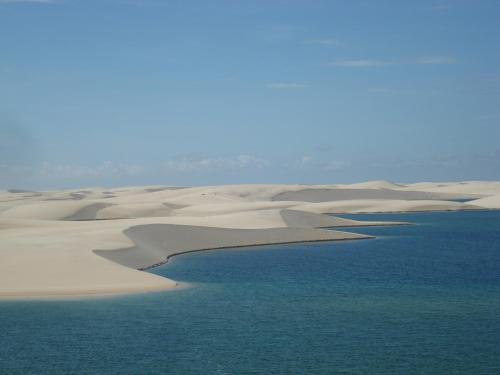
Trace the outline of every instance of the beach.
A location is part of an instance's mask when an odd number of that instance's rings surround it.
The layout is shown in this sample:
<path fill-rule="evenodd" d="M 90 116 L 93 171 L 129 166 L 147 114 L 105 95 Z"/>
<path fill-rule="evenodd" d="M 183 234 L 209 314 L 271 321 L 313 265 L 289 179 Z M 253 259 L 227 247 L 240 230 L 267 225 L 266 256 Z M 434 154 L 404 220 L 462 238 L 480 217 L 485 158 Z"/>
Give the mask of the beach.
<path fill-rule="evenodd" d="M 171 257 L 181 253 L 211 249 L 298 242 L 353 240 L 368 240 L 371 236 L 342 231 L 342 227 L 404 224 L 399 222 L 361 221 L 335 217 L 335 214 L 389 212 L 420 212 L 500 209 L 500 183 L 475 181 L 465 182 L 398 184 L 382 181 L 374 181 L 359 184 L 343 185 L 236 185 L 197 187 L 148 186 L 110 189 L 98 188 L 57 191 L 0 191 L 0 298 L 96 295 L 164 291 L 176 288 L 178 282 L 142 270 L 164 263 Z"/>

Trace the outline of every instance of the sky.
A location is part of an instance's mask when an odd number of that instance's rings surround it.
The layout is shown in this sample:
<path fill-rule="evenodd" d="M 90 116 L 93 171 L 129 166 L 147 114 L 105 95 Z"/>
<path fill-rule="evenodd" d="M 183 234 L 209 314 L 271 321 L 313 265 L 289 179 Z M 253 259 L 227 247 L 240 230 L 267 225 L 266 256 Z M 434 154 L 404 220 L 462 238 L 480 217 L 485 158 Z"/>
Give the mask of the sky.
<path fill-rule="evenodd" d="M 181 0 L 0 0 L 0 189 L 60 189 L 90 186 L 157 185 L 201 185 L 254 183 L 344 183 L 383 179 L 398 182 L 477 180 L 500 180 L 500 0 L 338 0 Z"/>

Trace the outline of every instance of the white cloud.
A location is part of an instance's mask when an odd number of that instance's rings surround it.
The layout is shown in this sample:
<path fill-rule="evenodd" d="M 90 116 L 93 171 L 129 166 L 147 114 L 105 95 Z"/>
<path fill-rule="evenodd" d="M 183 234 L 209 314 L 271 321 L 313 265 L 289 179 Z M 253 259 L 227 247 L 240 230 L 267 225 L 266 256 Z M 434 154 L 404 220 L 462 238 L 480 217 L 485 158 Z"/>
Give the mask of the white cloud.
<path fill-rule="evenodd" d="M 350 162 L 342 160 L 319 160 L 312 156 L 308 155 L 304 155 L 293 163 L 285 166 L 301 169 L 328 171 L 341 170 L 346 168 L 350 166 Z"/>
<path fill-rule="evenodd" d="M 266 160 L 249 155 L 239 155 L 234 157 L 218 158 L 187 158 L 174 160 L 170 160 L 164 163 L 165 168 L 172 171 L 181 172 L 201 171 L 208 170 L 230 170 L 250 167 L 259 168 L 267 166 L 270 163 Z"/>
<path fill-rule="evenodd" d="M 45 162 L 35 165 L 14 165 L 0 164 L 0 176 L 7 178 L 20 180 L 31 179 L 49 181 L 83 181 L 87 179 L 102 180 L 113 178 L 148 176 L 154 175 L 159 176 L 171 173 L 184 173 L 208 171 L 227 171 L 248 168 L 264 168 L 270 164 L 267 160 L 249 155 L 243 154 L 231 157 L 207 158 L 209 157 L 175 159 L 152 165 L 130 164 L 107 161 L 93 165 L 84 165 L 76 163 L 55 163 Z"/>
<path fill-rule="evenodd" d="M 351 164 L 347 162 L 340 160 L 333 160 L 335 161 L 331 161 L 324 164 L 324 169 L 327 170 L 340 170 L 345 168 L 349 166 Z"/>
<path fill-rule="evenodd" d="M 300 159 L 299 163 L 302 167 L 303 166 L 310 164 L 313 160 L 313 157 L 311 156 L 304 156 Z"/>
<path fill-rule="evenodd" d="M 306 87 L 306 85 L 297 83 L 296 83 L 276 82 L 278 83 L 270 83 L 265 86 L 269 89 L 276 89 L 280 90 L 301 89 Z"/>
<path fill-rule="evenodd" d="M 106 177 L 129 176 L 133 176 L 141 174 L 147 170 L 144 166 L 132 164 L 130 165 L 110 162 L 109 160 L 100 164 L 93 166 L 85 166 L 77 164 L 55 164 L 44 162 L 40 167 L 35 170 L 35 174 L 41 177 L 61 179 L 78 179 L 90 177 Z"/>

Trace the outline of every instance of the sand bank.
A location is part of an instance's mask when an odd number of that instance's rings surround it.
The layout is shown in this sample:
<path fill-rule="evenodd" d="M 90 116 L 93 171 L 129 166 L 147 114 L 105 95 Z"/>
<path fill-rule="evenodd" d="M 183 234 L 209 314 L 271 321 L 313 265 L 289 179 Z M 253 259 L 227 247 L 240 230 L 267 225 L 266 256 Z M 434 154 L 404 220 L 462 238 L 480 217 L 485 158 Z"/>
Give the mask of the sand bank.
<path fill-rule="evenodd" d="M 176 282 L 156 275 L 138 270 L 163 262 L 175 254 L 206 249 L 262 245 L 293 242 L 346 240 L 368 238 L 363 235 L 319 228 L 335 228 L 399 223 L 362 222 L 325 215 L 331 213 L 462 210 L 499 207 L 500 183 L 483 182 L 451 183 L 394 184 L 382 181 L 350 185 L 242 185 L 177 188 L 169 186 L 154 186 L 112 189 L 90 188 L 75 190 L 39 192 L 21 191 L 0 191 L 0 297 L 52 296 L 140 292 L 174 289 Z M 474 199 L 466 204 L 455 200 Z"/>

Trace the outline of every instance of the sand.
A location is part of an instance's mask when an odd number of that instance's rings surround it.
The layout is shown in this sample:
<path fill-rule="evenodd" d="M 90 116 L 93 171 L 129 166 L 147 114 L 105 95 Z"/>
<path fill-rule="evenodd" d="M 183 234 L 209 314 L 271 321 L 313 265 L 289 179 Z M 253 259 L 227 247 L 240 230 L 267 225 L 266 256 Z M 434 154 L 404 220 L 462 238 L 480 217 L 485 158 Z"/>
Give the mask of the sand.
<path fill-rule="evenodd" d="M 76 190 L 36 192 L 20 190 L 0 191 L 0 298 L 96 295 L 170 290 L 177 287 L 176 281 L 139 270 L 163 263 L 176 254 L 209 249 L 254 246 L 294 242 L 351 240 L 366 239 L 370 236 L 339 231 L 338 228 L 372 225 L 394 225 L 403 223 L 355 221 L 325 214 L 369 212 L 400 212 L 487 209 L 500 208 L 500 182 L 488 182 L 394 184 L 383 180 L 351 185 L 239 185 L 196 187 L 149 186 L 111 189 L 89 188 Z M 456 200 L 471 200 L 466 203 Z"/>
<path fill-rule="evenodd" d="M 279 243 L 344 240 L 349 239 L 364 239 L 370 236 L 344 232 L 312 229 L 294 228 L 241 229 L 218 228 L 194 226 L 160 224 L 134 226 L 124 232 L 136 245 L 112 251 L 104 251 L 96 250 L 95 253 L 125 266 L 142 269 L 165 262 L 173 255 L 201 250 L 263 245 Z"/>

